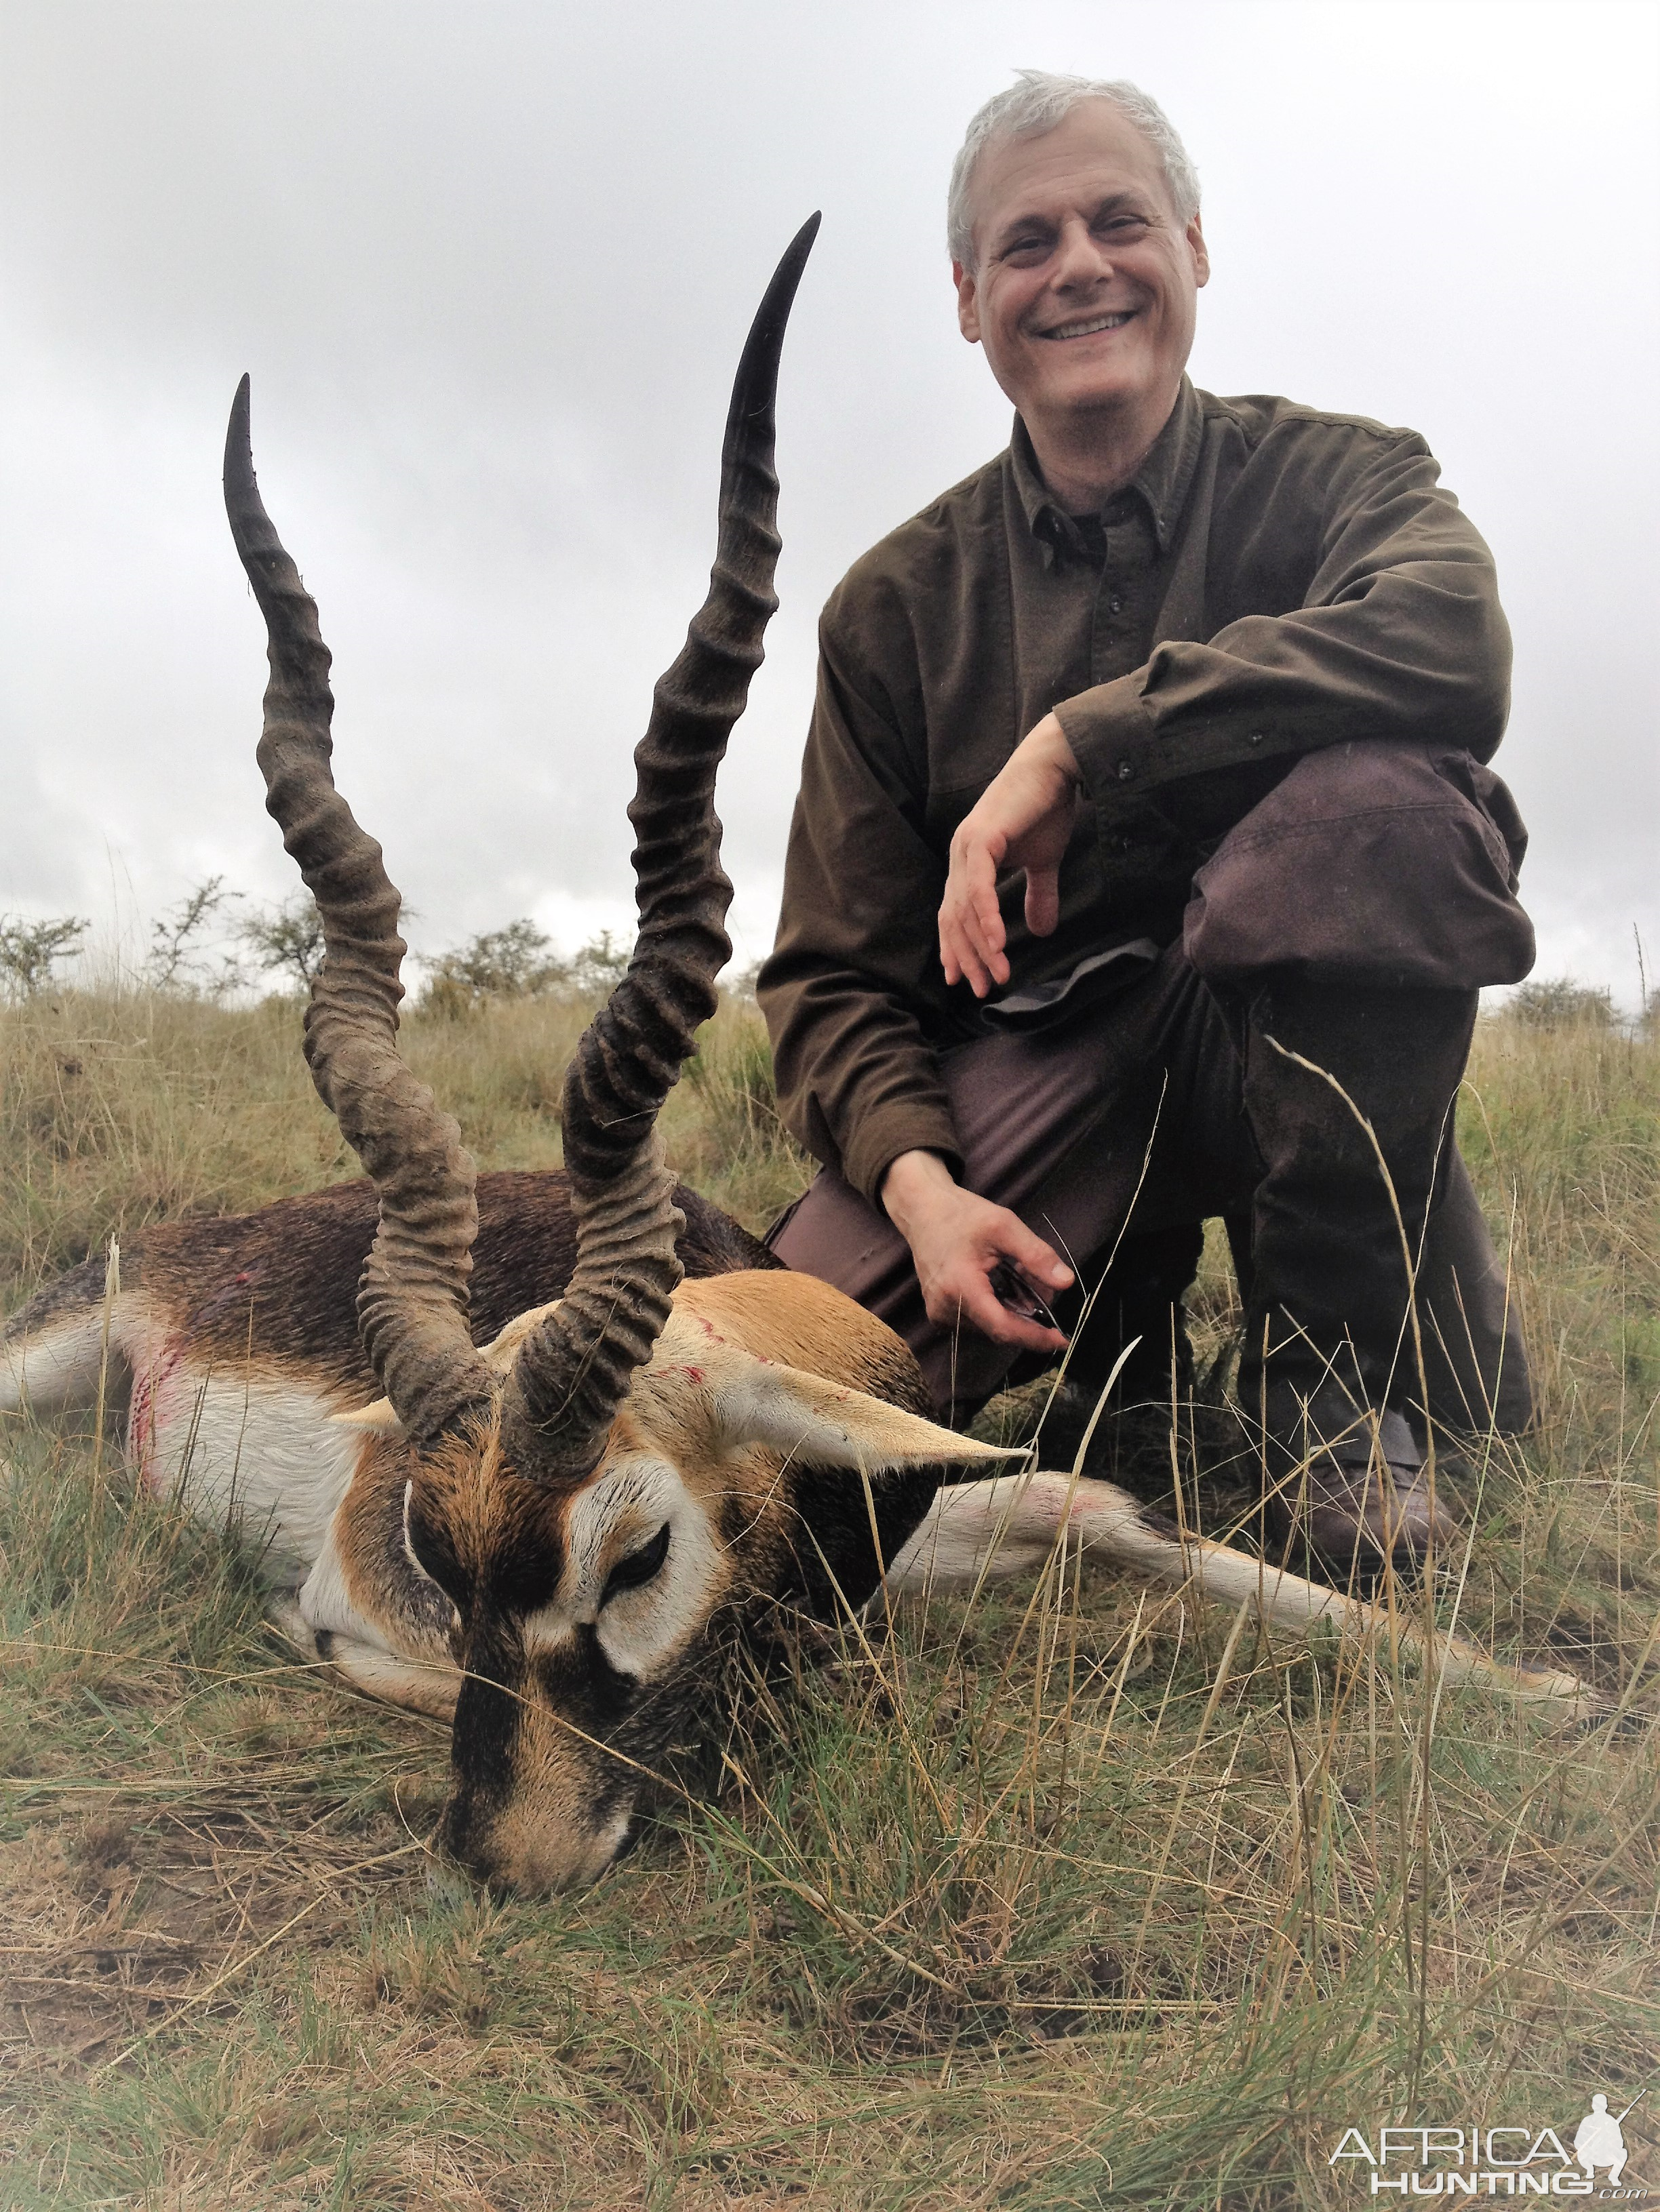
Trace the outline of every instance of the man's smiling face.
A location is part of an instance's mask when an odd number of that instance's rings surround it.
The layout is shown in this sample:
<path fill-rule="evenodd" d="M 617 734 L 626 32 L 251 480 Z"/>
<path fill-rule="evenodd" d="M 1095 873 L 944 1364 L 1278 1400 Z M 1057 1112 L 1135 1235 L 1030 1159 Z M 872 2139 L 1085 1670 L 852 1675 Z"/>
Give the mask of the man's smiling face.
<path fill-rule="evenodd" d="M 1208 264 L 1198 217 L 1184 225 L 1177 213 L 1158 155 L 1141 132 L 1110 102 L 1091 98 L 1075 106 L 1055 129 L 1042 136 L 996 142 L 981 157 L 971 187 L 976 269 L 953 264 L 963 335 L 983 344 L 993 374 L 1043 445 L 1043 427 L 1093 414 L 1131 423 L 1145 416 L 1151 439 L 1173 404 L 1194 335 L 1197 290 L 1208 278 Z"/>

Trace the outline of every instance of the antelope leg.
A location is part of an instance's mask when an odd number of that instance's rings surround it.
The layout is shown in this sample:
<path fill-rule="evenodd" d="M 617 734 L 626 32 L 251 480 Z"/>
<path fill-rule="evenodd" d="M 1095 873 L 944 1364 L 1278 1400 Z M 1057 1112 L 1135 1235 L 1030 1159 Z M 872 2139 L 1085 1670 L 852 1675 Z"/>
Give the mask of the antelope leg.
<path fill-rule="evenodd" d="M 1338 1592 L 1229 1547 L 1182 1534 L 1164 1516 L 1106 1482 L 1040 1470 L 941 1488 L 927 1518 L 891 1563 L 886 1580 L 889 1589 L 923 1592 L 973 1589 L 983 1579 L 1029 1573 L 1042 1566 L 1065 1528 L 1085 1547 L 1169 1584 L 1195 1583 L 1205 1598 L 1236 1607 L 1250 1600 L 1261 1618 L 1298 1628 L 1325 1620 L 1352 1643 L 1396 1644 L 1440 1668 L 1447 1682 L 1477 1681 L 1529 1700 L 1560 1704 L 1579 1717 L 1591 1711 L 1594 1701 L 1587 1685 L 1571 1674 L 1518 1668 L 1496 1661 L 1462 1638 L 1425 1632 L 1405 1603 L 1390 1614 L 1384 1606 Z"/>

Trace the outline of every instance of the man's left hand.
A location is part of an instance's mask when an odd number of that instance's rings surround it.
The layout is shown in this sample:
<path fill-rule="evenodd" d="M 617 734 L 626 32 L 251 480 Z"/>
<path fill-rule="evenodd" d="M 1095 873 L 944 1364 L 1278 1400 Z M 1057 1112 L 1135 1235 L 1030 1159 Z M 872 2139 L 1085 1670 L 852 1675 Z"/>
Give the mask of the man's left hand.
<path fill-rule="evenodd" d="M 946 983 L 966 979 L 979 999 L 1010 980 L 1004 925 L 997 898 L 996 878 L 1000 868 L 1025 869 L 1025 923 L 1035 936 L 1051 933 L 1059 918 L 1058 870 L 1072 834 L 1080 779 L 1076 762 L 1057 717 L 1050 713 L 1024 739 L 958 827 L 952 841 L 948 880 L 939 915 L 939 943 Z"/>

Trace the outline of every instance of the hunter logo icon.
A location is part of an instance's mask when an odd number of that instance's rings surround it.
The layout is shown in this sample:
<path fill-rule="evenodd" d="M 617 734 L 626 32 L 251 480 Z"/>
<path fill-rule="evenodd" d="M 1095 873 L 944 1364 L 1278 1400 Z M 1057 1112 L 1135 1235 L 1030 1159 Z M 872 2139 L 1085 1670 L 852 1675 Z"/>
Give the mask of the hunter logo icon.
<path fill-rule="evenodd" d="M 1606 2166 L 1608 2184 L 1618 2185 L 1628 2155 L 1620 2124 L 1631 2106 L 1616 2117 L 1608 2113 L 1607 2095 L 1599 2092 L 1592 2097 L 1590 2112 L 1580 2121 L 1573 2136 L 1573 2153 L 1587 2179 L 1592 2179 L 1597 2167 Z"/>

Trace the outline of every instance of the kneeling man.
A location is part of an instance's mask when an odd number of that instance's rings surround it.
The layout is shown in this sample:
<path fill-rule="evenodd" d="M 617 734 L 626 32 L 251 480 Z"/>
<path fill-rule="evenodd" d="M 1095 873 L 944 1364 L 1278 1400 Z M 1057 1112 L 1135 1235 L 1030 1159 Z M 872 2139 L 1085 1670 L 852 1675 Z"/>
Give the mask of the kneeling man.
<path fill-rule="evenodd" d="M 1480 988 L 1528 972 L 1533 933 L 1513 894 L 1525 833 L 1489 761 L 1505 723 L 1510 647 L 1490 556 L 1417 434 L 1271 398 L 1214 399 L 1185 377 L 1207 261 L 1194 169 L 1163 112 L 1133 86 L 1028 73 L 976 116 L 952 177 L 948 228 L 960 325 L 1017 410 L 1010 447 L 873 548 L 830 598 L 776 946 L 760 978 L 786 1121 L 824 1169 L 772 1240 L 787 1263 L 830 1279 L 893 1323 L 915 1348 L 943 1413 L 961 1420 L 1007 1380 L 1052 1362 L 1073 1331 L 1073 1400 L 1087 1406 L 1127 1342 L 1121 1401 L 1167 1409 L 1191 1366 L 1180 1315 L 1210 1216 L 1226 1220 L 1246 1310 L 1237 1398 L 1263 1468 L 1271 1532 L 1304 1538 L 1331 1568 L 1414 1563 L 1447 1527 L 1423 1474 L 1425 1419 L 1515 1428 L 1529 1418 L 1528 1378 L 1491 1245 L 1451 1133 Z"/>

